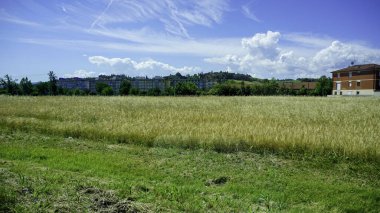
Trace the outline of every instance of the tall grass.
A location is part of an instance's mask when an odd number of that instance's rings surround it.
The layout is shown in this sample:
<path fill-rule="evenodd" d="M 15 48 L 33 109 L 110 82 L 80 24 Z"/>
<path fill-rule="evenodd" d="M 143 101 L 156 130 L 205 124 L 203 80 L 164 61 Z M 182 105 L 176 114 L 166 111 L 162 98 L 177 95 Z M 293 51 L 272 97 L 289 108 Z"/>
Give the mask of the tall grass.
<path fill-rule="evenodd" d="M 20 97 L 0 96 L 0 125 L 4 127 L 62 135 L 66 137 L 80 137 L 94 139 L 110 139 L 125 143 L 143 144 L 150 146 L 176 146 L 188 148 L 203 148 L 226 152 L 239 150 L 250 151 L 261 151 L 265 150 L 279 152 L 296 153 L 303 152 L 380 160 L 380 98 L 328 98 L 306 97 Z"/>

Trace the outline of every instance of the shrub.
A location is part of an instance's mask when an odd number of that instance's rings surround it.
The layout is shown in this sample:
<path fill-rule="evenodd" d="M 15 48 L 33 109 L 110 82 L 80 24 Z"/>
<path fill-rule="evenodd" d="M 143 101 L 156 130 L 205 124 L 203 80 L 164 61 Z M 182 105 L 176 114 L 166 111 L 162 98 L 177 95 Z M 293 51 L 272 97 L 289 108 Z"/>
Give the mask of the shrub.
<path fill-rule="evenodd" d="M 109 87 L 105 87 L 102 91 L 101 94 L 106 96 L 110 96 L 114 94 L 114 92 L 112 88 L 113 87 L 107 86 Z"/>
<path fill-rule="evenodd" d="M 135 88 L 131 88 L 130 90 L 130 94 L 133 95 L 139 95 L 140 93 L 139 89 Z"/>
<path fill-rule="evenodd" d="M 153 89 L 149 89 L 147 93 L 147 95 L 152 96 L 159 96 L 161 94 L 161 90 L 159 88 L 155 88 Z"/>

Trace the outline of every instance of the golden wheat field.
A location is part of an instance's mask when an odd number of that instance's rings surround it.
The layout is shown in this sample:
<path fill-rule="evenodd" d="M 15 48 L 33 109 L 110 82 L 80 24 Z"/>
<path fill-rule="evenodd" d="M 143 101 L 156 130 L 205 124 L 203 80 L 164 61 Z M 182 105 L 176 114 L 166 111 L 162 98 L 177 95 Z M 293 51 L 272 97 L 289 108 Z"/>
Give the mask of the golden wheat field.
<path fill-rule="evenodd" d="M 27 131 L 33 131 L 71 137 L 114 140 L 123 143 L 143 144 L 150 146 L 175 146 L 189 148 L 213 149 L 217 151 L 260 151 L 265 150 L 279 152 L 304 152 L 320 154 L 331 154 L 349 157 L 357 157 L 365 159 L 380 159 L 380 98 L 332 98 L 310 97 L 150 97 L 22 97 L 0 96 L 0 123 L 2 127 Z"/>

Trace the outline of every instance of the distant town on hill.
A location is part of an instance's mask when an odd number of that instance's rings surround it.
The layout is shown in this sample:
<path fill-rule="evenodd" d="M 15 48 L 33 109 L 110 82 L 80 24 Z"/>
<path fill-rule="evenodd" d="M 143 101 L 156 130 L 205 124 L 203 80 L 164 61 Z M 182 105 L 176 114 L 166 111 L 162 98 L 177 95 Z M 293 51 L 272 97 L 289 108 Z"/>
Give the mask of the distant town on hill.
<path fill-rule="evenodd" d="M 224 71 L 216 72 L 200 73 L 192 75 L 183 75 L 180 73 L 173 74 L 166 76 L 146 77 L 131 77 L 124 75 L 100 75 L 97 77 L 91 77 L 81 78 L 77 77 L 63 78 L 58 78 L 53 71 L 48 72 L 49 81 L 45 82 L 32 83 L 26 76 L 19 81 L 13 80 L 9 74 L 0 79 L 0 94 L 19 95 L 103 95 L 131 95 L 152 96 L 171 95 L 175 96 L 194 95 L 222 95 L 227 96 L 270 95 L 317 95 L 324 96 L 332 93 L 332 83 L 330 78 L 323 76 L 319 79 L 309 78 L 287 79 L 265 79 L 255 78 L 248 74 L 232 73 Z"/>

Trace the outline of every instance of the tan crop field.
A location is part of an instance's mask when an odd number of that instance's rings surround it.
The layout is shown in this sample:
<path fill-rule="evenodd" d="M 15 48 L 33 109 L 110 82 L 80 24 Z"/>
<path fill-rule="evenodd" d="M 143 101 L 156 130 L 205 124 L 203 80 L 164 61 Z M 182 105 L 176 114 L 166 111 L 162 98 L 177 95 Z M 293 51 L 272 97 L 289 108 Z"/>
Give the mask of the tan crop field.
<path fill-rule="evenodd" d="M 0 96 L 0 212 L 380 212 L 380 98 L 260 97 L 55 97 L 32 97 Z"/>
<path fill-rule="evenodd" d="M 116 140 L 121 143 L 144 144 L 150 146 L 168 146 L 211 149 L 222 152 L 239 151 L 308 152 L 318 154 L 331 154 L 348 157 L 358 157 L 364 159 L 380 159 L 380 98 L 328 98 L 306 97 L 18 97 L 0 96 L 0 125 L 31 131 L 61 135 L 68 137 L 79 137 L 89 139 L 105 139 Z"/>

